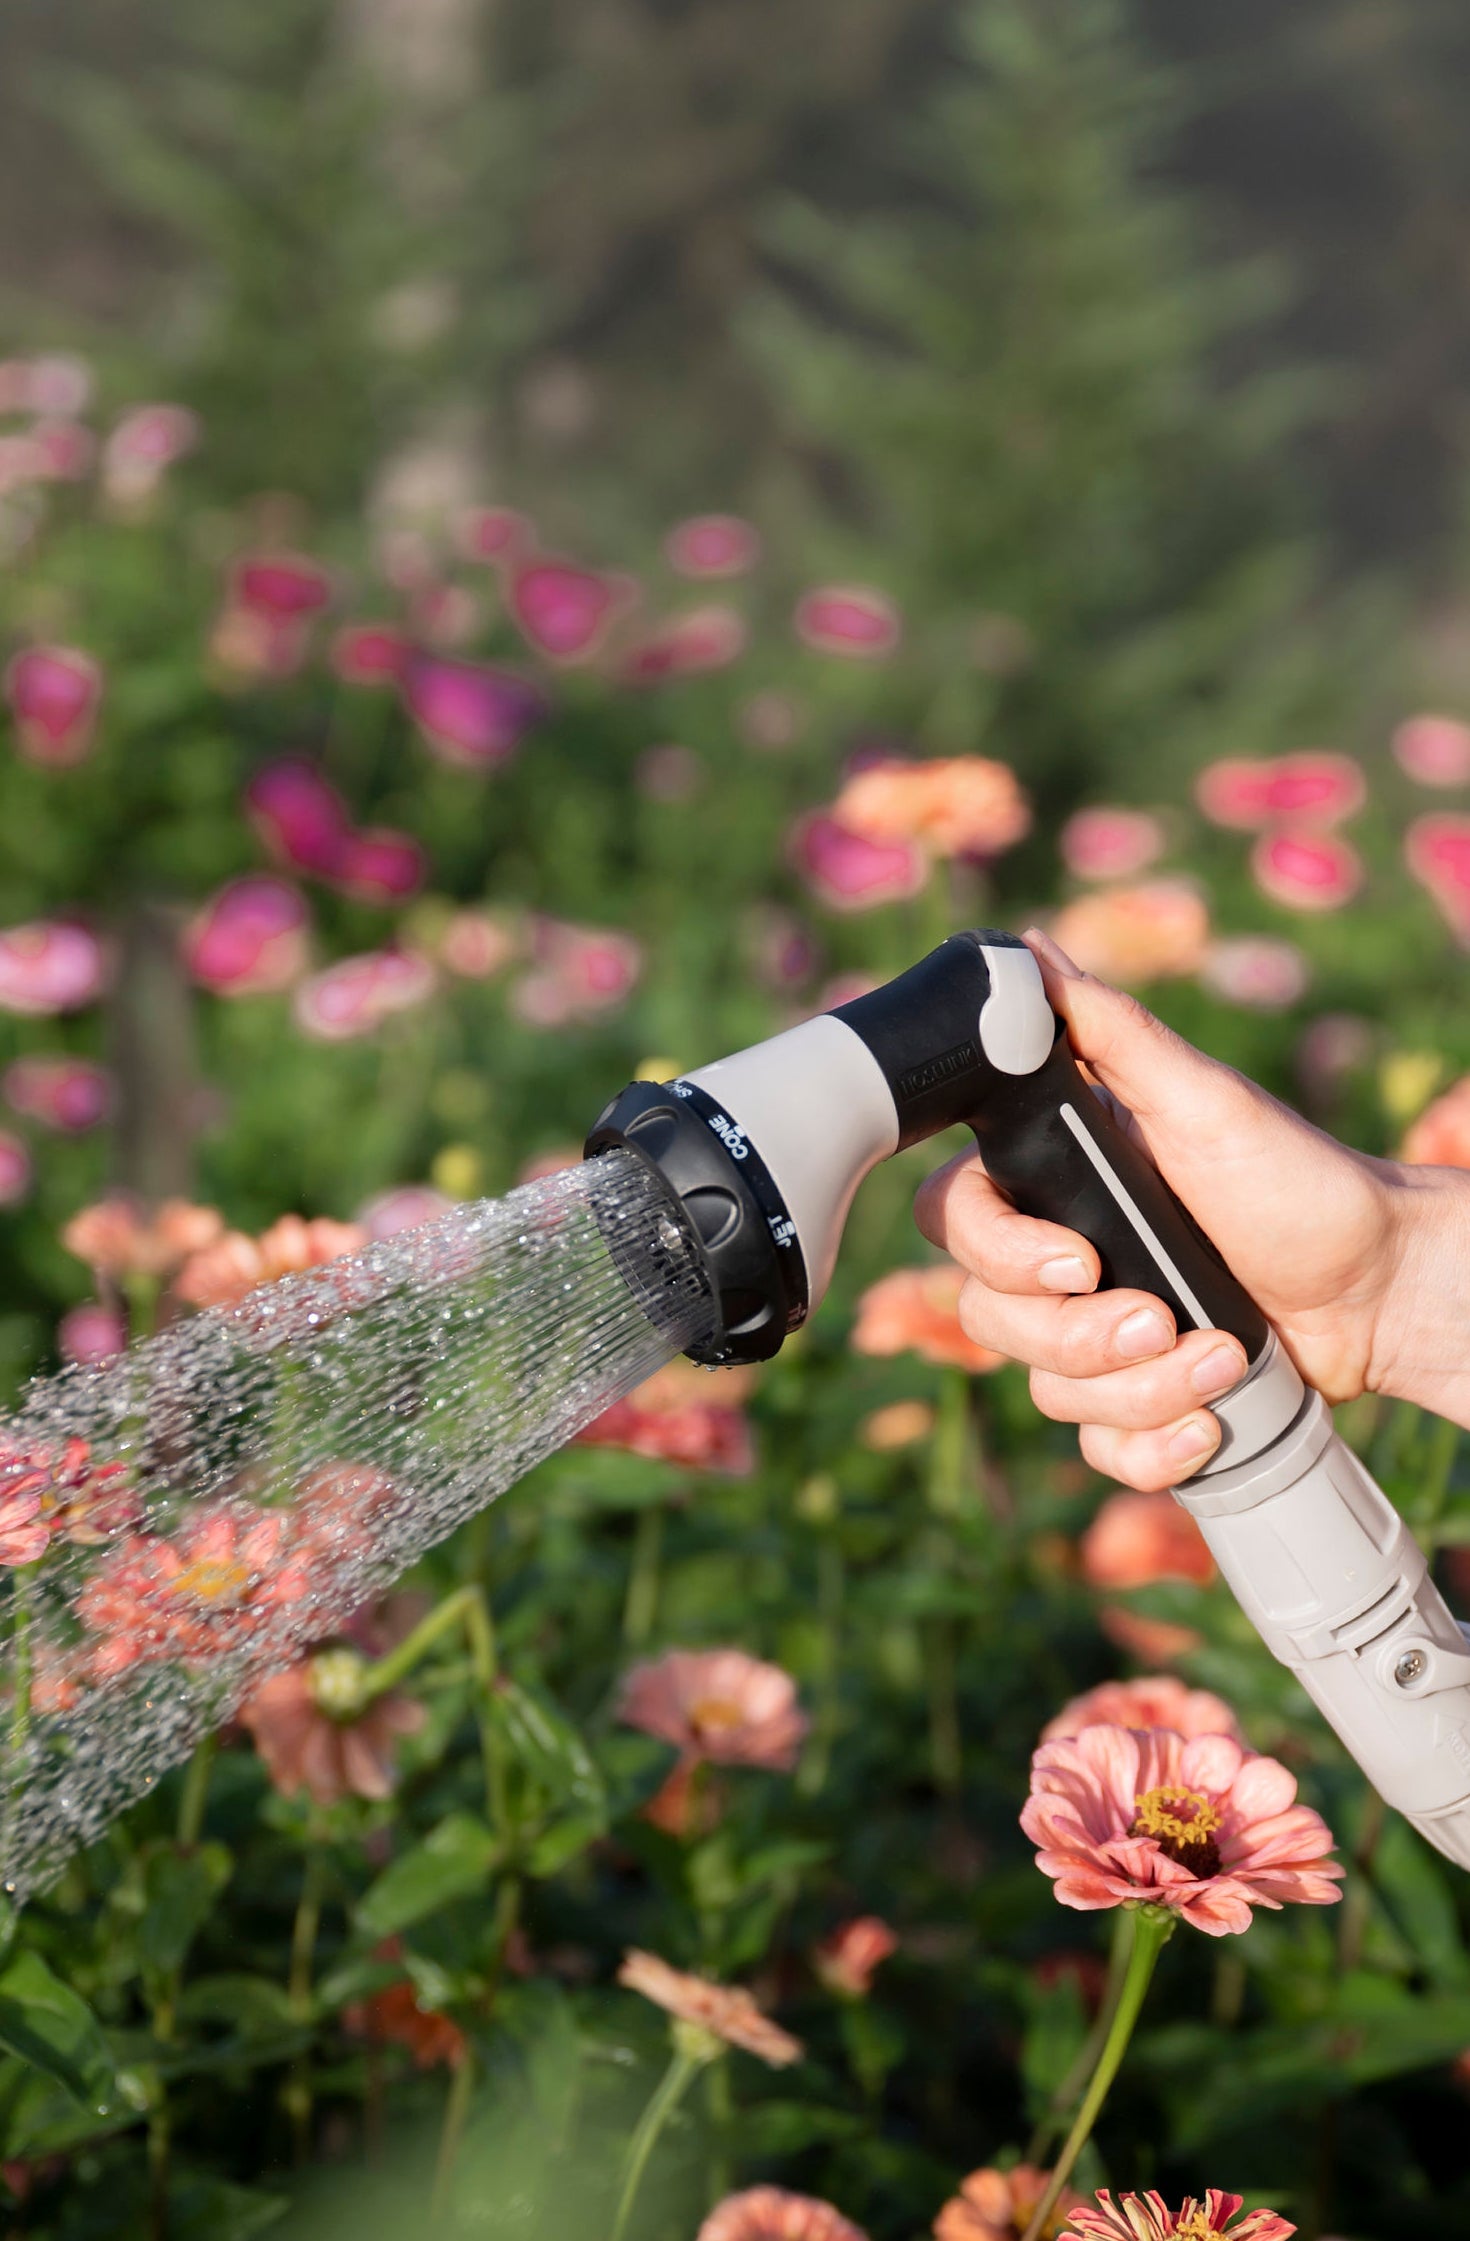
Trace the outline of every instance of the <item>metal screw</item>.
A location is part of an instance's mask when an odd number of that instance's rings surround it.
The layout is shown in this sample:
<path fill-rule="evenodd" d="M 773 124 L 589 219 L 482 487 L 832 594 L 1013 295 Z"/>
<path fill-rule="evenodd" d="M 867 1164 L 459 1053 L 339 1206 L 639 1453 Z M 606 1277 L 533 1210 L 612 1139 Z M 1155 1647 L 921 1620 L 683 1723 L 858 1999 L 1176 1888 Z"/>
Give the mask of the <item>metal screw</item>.
<path fill-rule="evenodd" d="M 1395 1682 L 1401 1687 L 1408 1687 L 1420 1679 L 1427 1669 L 1428 1661 L 1423 1651 L 1410 1648 L 1399 1657 L 1394 1669 Z"/>

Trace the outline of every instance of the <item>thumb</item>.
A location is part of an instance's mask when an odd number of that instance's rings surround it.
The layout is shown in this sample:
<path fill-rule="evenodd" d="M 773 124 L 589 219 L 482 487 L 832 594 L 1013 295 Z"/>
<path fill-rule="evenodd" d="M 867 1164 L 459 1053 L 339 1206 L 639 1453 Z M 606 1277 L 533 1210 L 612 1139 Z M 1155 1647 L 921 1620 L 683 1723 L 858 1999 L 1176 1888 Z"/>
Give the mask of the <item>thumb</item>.
<path fill-rule="evenodd" d="M 1040 964 L 1049 1000 L 1066 1023 L 1074 1050 L 1108 1092 L 1129 1109 L 1147 1146 L 1160 1164 L 1189 1163 L 1227 1146 L 1234 1157 L 1260 1128 L 1273 1101 L 1229 1067 L 1197 1050 L 1130 994 L 1082 971 L 1048 935 L 1033 927 L 1024 937 Z"/>

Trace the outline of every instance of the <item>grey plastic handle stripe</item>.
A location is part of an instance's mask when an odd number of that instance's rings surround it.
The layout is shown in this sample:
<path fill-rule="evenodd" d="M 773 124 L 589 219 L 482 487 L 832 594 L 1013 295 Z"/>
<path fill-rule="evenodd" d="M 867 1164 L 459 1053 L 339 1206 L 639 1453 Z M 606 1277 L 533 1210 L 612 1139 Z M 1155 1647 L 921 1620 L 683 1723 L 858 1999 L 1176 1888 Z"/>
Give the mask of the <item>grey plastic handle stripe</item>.
<path fill-rule="evenodd" d="M 1199 1329 L 1211 1328 L 1212 1321 L 1133 1198 L 1106 1159 L 1073 1106 L 1065 1102 L 1060 1107 L 1061 1117 L 1138 1236 L 1142 1239 L 1166 1280 Z"/>

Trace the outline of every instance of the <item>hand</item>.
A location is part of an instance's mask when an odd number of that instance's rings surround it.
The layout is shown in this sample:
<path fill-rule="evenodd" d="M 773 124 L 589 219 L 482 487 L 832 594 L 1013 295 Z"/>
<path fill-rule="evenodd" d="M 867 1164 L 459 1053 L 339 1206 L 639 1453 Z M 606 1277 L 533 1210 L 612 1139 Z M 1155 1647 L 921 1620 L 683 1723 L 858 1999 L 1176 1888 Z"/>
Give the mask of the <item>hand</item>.
<path fill-rule="evenodd" d="M 1043 933 L 1026 934 L 1077 1053 L 1110 1099 L 1120 1122 L 1160 1170 L 1267 1315 L 1304 1378 L 1336 1403 L 1370 1389 L 1412 1399 L 1470 1426 L 1470 1176 L 1455 1170 L 1405 1167 L 1344 1148 L 1233 1070 L 1197 1052 L 1131 997 L 1080 971 Z M 919 1190 L 915 1216 L 923 1232 L 971 1273 L 960 1299 L 960 1319 L 971 1338 L 1030 1364 L 1032 1394 L 1044 1414 L 1080 1425 L 1082 1454 L 1101 1473 L 1144 1490 L 1171 1486 L 1202 1466 L 1219 1442 L 1219 1426 L 1206 1405 L 1238 1381 L 1246 1365 L 1240 1343 L 1224 1332 L 1177 1333 L 1170 1309 L 1141 1291 L 1093 1292 L 1100 1274 L 1096 1251 L 1074 1232 L 1017 1214 L 969 1153 L 933 1174 Z"/>

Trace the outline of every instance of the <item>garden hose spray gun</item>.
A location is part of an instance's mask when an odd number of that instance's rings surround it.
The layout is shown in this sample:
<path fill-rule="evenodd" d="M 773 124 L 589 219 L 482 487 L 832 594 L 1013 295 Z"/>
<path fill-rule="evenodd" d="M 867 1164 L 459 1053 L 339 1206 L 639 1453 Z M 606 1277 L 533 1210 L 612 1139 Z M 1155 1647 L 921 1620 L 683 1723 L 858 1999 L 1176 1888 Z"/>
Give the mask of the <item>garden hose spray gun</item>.
<path fill-rule="evenodd" d="M 959 932 L 895 981 L 761 1044 L 661 1086 L 635 1082 L 604 1111 L 586 1144 L 589 1155 L 626 1146 L 659 1173 L 685 1250 L 703 1264 L 720 1328 L 687 1350 L 701 1362 L 753 1362 L 772 1356 L 824 1295 L 856 1186 L 880 1160 L 958 1123 L 973 1129 L 987 1171 L 1020 1211 L 1077 1230 L 1098 1249 L 1104 1286 L 1140 1287 L 1168 1302 L 1180 1328 L 1224 1328 L 1243 1343 L 1249 1368 L 1214 1411 L 1223 1430 L 1216 1454 L 1174 1494 L 1199 1525 L 1223 1576 L 1273 1654 L 1292 1670 L 1378 1791 L 1448 1857 L 1470 1868 L 1470 1644 L 1429 1577 L 1426 1558 L 1396 1510 L 1338 1435 L 1323 1397 L 1305 1386 L 1265 1318 L 1160 1176 L 1123 1133 L 1080 1073 L 1031 951 L 1008 933 Z M 647 1295 L 654 1272 L 622 1263 L 634 1296 Z"/>

